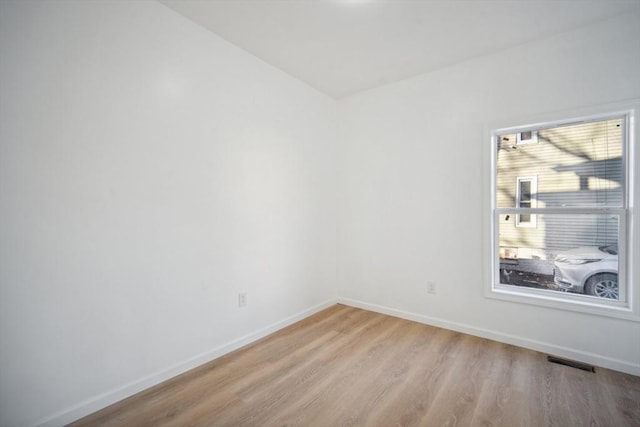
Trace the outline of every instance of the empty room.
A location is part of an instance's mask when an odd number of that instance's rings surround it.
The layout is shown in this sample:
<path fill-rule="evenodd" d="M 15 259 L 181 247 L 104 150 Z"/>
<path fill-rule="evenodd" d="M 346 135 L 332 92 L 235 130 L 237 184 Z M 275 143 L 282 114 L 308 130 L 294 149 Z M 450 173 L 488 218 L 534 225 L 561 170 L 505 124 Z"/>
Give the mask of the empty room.
<path fill-rule="evenodd" d="M 640 0 L 0 0 L 0 427 L 119 426 L 639 426 L 640 417 Z"/>

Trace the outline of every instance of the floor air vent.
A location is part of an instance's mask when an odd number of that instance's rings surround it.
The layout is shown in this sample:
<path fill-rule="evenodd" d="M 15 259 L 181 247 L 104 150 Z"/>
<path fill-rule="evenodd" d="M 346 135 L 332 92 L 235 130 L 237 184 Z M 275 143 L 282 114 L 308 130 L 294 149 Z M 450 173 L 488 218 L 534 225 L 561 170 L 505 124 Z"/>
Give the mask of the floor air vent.
<path fill-rule="evenodd" d="M 594 366 L 584 363 L 576 361 L 561 358 L 553 356 L 548 356 L 548 361 L 554 363 L 564 365 L 582 370 L 590 372 L 595 372 Z"/>

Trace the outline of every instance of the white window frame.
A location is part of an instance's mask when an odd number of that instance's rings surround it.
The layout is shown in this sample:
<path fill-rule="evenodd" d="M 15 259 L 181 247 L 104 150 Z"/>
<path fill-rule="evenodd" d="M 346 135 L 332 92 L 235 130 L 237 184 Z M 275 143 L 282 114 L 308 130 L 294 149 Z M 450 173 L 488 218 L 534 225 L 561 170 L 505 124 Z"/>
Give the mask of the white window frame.
<path fill-rule="evenodd" d="M 521 182 L 531 182 L 531 208 L 537 208 L 537 176 L 527 176 L 525 177 L 516 177 L 516 197 L 515 202 L 516 208 L 521 208 Z M 515 217 L 516 217 L 515 221 L 516 227 L 537 228 L 537 218 L 535 214 L 530 214 L 530 221 L 525 222 L 521 221 L 521 214 L 516 214 Z"/>
<path fill-rule="evenodd" d="M 636 202 L 640 202 L 640 183 L 637 183 L 640 165 L 640 150 L 636 146 L 640 138 L 639 116 L 640 112 L 640 99 L 593 107 L 589 107 L 562 113 L 541 114 L 533 118 L 496 122 L 485 126 L 486 141 L 490 141 L 490 149 L 484 150 L 486 169 L 485 192 L 488 202 L 485 216 L 487 224 L 485 262 L 487 266 L 484 290 L 485 297 L 510 302 L 528 304 L 624 319 L 640 322 L 640 216 L 637 212 Z M 575 123 L 609 119 L 615 117 L 624 117 L 623 124 L 624 139 L 623 156 L 625 181 L 623 185 L 625 204 L 622 208 L 529 208 L 496 208 L 496 183 L 498 136 Z M 542 214 L 602 214 L 617 215 L 619 219 L 619 278 L 620 300 L 614 301 L 575 294 L 500 284 L 499 237 L 499 220 L 501 216 L 521 213 Z M 529 123 L 523 126 L 518 124 Z"/>

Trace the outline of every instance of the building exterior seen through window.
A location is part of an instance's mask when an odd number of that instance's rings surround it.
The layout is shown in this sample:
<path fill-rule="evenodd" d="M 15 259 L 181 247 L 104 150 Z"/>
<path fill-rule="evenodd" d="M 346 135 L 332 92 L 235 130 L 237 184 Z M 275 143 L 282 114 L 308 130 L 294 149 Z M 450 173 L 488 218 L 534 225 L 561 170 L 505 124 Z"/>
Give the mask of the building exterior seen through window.
<path fill-rule="evenodd" d="M 497 285 L 523 290 L 534 289 L 557 293 L 579 294 L 591 298 L 619 301 L 625 299 L 626 291 L 619 283 L 621 264 L 618 250 L 625 245 L 624 220 L 627 204 L 625 197 L 625 117 L 609 117 L 601 119 L 525 130 L 518 132 L 494 134 L 495 151 L 494 192 L 494 268 Z"/>

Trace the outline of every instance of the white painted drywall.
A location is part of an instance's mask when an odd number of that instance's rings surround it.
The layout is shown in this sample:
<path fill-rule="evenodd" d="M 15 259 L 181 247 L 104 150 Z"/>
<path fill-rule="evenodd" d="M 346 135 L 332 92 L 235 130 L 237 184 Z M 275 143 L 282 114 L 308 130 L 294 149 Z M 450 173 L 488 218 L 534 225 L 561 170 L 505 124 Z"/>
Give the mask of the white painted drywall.
<path fill-rule="evenodd" d="M 639 324 L 483 298 L 485 243 L 483 125 L 493 121 L 610 102 L 640 96 L 639 17 L 633 14 L 365 93 L 336 103 L 153 2 L 73 2 L 0 2 L 0 425 L 58 425 L 236 346 L 321 306 L 336 295 L 355 305 L 466 330 L 568 349 L 637 366 L 640 359 Z M 237 309 L 237 292 L 248 292 L 248 307 Z M 437 283 L 436 295 L 426 293 L 426 281 Z"/>
<path fill-rule="evenodd" d="M 0 426 L 27 426 L 42 422 L 59 424 L 162 377 L 232 342 L 325 302 L 335 281 L 335 102 L 155 2 L 4 2 L 0 2 L 0 385 Z M 240 291 L 248 293 L 248 306 L 239 310 L 237 299 Z"/>
<path fill-rule="evenodd" d="M 640 97 L 640 16 L 636 12 L 583 29 L 462 63 L 430 74 L 356 95 L 339 102 L 340 131 L 343 144 L 339 153 L 340 165 L 338 273 L 340 297 L 351 303 L 488 336 L 544 348 L 549 348 L 636 371 L 640 370 L 640 323 L 489 299 L 482 296 L 486 269 L 488 196 L 484 182 L 489 166 L 485 151 L 491 150 L 483 126 L 516 117 L 526 117 Z M 427 294 L 427 281 L 436 282 L 437 294 Z"/>

